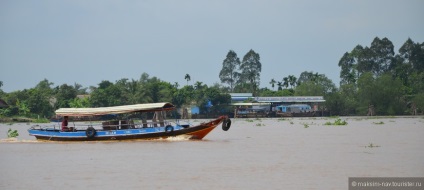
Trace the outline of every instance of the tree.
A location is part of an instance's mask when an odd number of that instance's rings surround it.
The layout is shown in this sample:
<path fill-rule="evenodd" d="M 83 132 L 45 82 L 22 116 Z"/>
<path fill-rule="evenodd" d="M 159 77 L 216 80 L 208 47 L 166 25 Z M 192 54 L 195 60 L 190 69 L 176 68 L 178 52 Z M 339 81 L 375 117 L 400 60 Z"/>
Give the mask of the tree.
<path fill-rule="evenodd" d="M 25 102 L 21 102 L 20 103 L 19 98 L 16 103 L 16 105 L 19 111 L 19 115 L 26 116 L 30 113 L 30 109 L 29 108 L 26 104 Z"/>
<path fill-rule="evenodd" d="M 424 93 L 424 72 L 414 72 L 409 75 L 410 84 L 409 88 L 411 89 L 411 94 L 413 94 Z"/>
<path fill-rule="evenodd" d="M 371 53 L 372 51 L 373 59 L 373 66 L 372 70 L 374 74 L 379 76 L 389 71 L 391 64 L 393 64 L 394 52 L 394 46 L 391 41 L 386 38 L 380 39 L 376 36 L 371 44 L 370 49 Z"/>
<path fill-rule="evenodd" d="M 100 107 L 115 106 L 122 105 L 122 93 L 120 88 L 109 81 L 105 80 L 104 80 L 97 86 L 99 86 L 98 88 L 94 90 L 91 94 L 90 102 L 92 106 L 96 107 Z"/>
<path fill-rule="evenodd" d="M 323 74 L 321 74 L 315 73 L 317 74 L 312 74 L 310 79 L 303 82 L 298 86 L 297 85 L 295 95 L 300 96 L 324 96 L 336 90 L 335 84 L 328 78 Z"/>
<path fill-rule="evenodd" d="M 356 70 L 354 66 L 355 60 L 348 52 L 346 52 L 339 61 L 338 66 L 341 67 L 340 76 L 341 82 L 340 80 L 340 85 L 345 84 L 351 84 L 356 82 L 356 78 L 355 80 L 356 74 Z"/>
<path fill-rule="evenodd" d="M 219 88 L 214 87 L 210 87 L 210 88 L 205 89 L 204 100 L 206 100 L 205 103 L 211 101 L 209 102 L 213 105 L 209 110 L 213 112 L 221 112 L 227 105 L 231 103 L 231 97 L 230 95 L 226 93 L 222 93 Z M 203 105 L 208 105 L 206 104 L 205 104 Z"/>
<path fill-rule="evenodd" d="M 399 50 L 399 54 L 403 59 L 405 64 L 409 64 L 415 71 L 419 72 L 423 72 L 424 70 L 424 42 L 420 44 L 418 43 L 414 43 L 409 37 L 408 39 L 402 46 Z"/>
<path fill-rule="evenodd" d="M 385 115 L 399 115 L 403 114 L 406 109 L 406 102 L 404 101 L 404 97 L 403 93 L 405 88 L 399 78 L 393 78 L 389 73 L 385 73 L 376 79 L 375 82 L 376 89 L 374 89 L 375 94 L 376 94 L 375 98 L 376 98 L 374 102 L 376 103 L 375 107 L 376 112 Z"/>
<path fill-rule="evenodd" d="M 243 58 L 241 65 L 240 64 L 241 74 L 240 81 L 243 83 L 249 83 L 251 88 L 252 93 L 255 94 L 257 88 L 258 88 L 260 80 L 260 74 L 262 67 L 259 54 L 252 50 L 250 50 Z"/>
<path fill-rule="evenodd" d="M 128 100 L 127 100 L 129 104 L 136 104 L 138 103 L 137 98 L 137 94 L 138 90 L 140 87 L 139 82 L 136 80 L 133 79 L 129 82 L 128 82 L 127 86 Z"/>
<path fill-rule="evenodd" d="M 151 93 L 149 89 L 149 84 L 151 81 L 151 80 L 148 74 L 144 72 L 141 76 L 138 82 L 137 88 L 136 90 L 136 94 L 135 98 L 138 103 L 148 103 L 153 102 L 152 94 Z"/>
<path fill-rule="evenodd" d="M 81 84 L 75 83 L 74 84 L 74 88 L 76 91 L 78 95 L 82 95 L 87 94 L 87 88 L 83 88 Z"/>
<path fill-rule="evenodd" d="M 2 89 L 1 88 L 3 85 L 3 81 L 0 81 L 0 97 L 1 99 L 4 93 Z"/>
<path fill-rule="evenodd" d="M 271 85 L 274 90 L 275 84 L 276 83 L 278 83 L 273 79 L 272 78 L 269 84 L 271 84 Z"/>
<path fill-rule="evenodd" d="M 283 84 L 281 85 L 287 89 L 289 85 L 289 78 L 288 77 L 284 77 L 283 80 Z"/>
<path fill-rule="evenodd" d="M 389 115 L 402 114 L 402 110 L 405 110 L 404 103 L 402 100 L 402 90 L 404 89 L 402 83 L 399 79 L 393 79 L 390 74 L 385 74 L 380 77 L 375 78 L 371 72 L 362 74 L 358 81 L 358 98 L 359 102 L 358 109 L 358 113 L 365 114 L 369 105 L 373 105 L 377 114 L 382 115 L 391 114 Z"/>
<path fill-rule="evenodd" d="M 179 108 L 184 104 L 186 103 L 186 99 L 183 92 L 182 93 L 182 89 L 180 89 L 175 92 L 174 93 L 172 97 L 172 103 L 178 108 Z"/>
<path fill-rule="evenodd" d="M 277 81 L 278 91 L 282 90 L 283 83 L 279 81 L 278 83 Z"/>
<path fill-rule="evenodd" d="M 219 77 L 222 83 L 226 83 L 230 85 L 230 91 L 232 92 L 234 89 L 235 84 L 240 76 L 240 73 L 238 72 L 238 68 L 240 65 L 240 61 L 236 53 L 232 50 L 230 50 L 227 55 L 222 64 L 222 68 L 219 74 Z"/>
<path fill-rule="evenodd" d="M 363 48 L 360 44 L 353 49 L 351 53 L 352 55 L 356 61 L 356 65 L 355 65 L 357 72 L 357 78 L 364 73 L 368 72 L 372 72 L 373 70 L 372 54 L 371 50 L 367 47 Z"/>
<path fill-rule="evenodd" d="M 58 88 L 58 92 L 56 94 L 56 98 L 57 100 L 55 108 L 66 108 L 70 107 L 69 102 L 75 98 L 76 98 L 77 92 L 77 90 L 72 86 L 68 86 L 67 84 L 63 84 Z"/>
<path fill-rule="evenodd" d="M 338 64 L 341 69 L 340 76 L 341 80 L 341 84 L 346 84 L 355 83 L 362 74 L 368 72 L 372 72 L 374 76 L 379 76 L 385 73 L 389 72 L 395 63 L 394 54 L 394 47 L 391 41 L 386 38 L 381 39 L 377 37 L 375 37 L 370 47 L 365 47 L 358 45 L 349 53 L 347 52 L 343 55 Z"/>
<path fill-rule="evenodd" d="M 303 83 L 296 88 L 295 95 L 298 96 L 322 96 L 324 95 L 323 90 L 324 92 L 323 87 L 311 81 L 308 81 Z"/>
<path fill-rule="evenodd" d="M 295 85 L 296 85 L 297 79 L 294 75 L 289 75 L 288 78 L 288 83 L 290 84 L 291 88 L 292 90 Z"/>
<path fill-rule="evenodd" d="M 424 111 L 424 93 L 420 93 L 418 94 L 413 98 L 413 102 L 418 110 L 419 112 L 420 110 L 422 114 Z"/>
<path fill-rule="evenodd" d="M 173 86 L 178 89 L 179 85 L 178 81 L 177 83 L 176 81 Z"/>
<path fill-rule="evenodd" d="M 45 79 L 41 81 L 36 85 L 35 89 L 36 89 L 43 92 L 43 93 L 47 95 L 51 95 L 53 94 L 53 90 L 52 90 L 51 86 L 55 84 L 51 82 L 50 82 L 46 79 Z"/>
<path fill-rule="evenodd" d="M 69 106 L 72 108 L 85 108 L 90 106 L 90 102 L 89 98 L 85 97 L 87 98 L 75 98 L 69 101 Z"/>
<path fill-rule="evenodd" d="M 52 99 L 51 95 L 47 92 L 36 88 L 34 88 L 27 91 L 28 95 L 28 98 L 24 101 L 23 102 L 27 104 L 30 109 L 31 113 L 34 114 L 40 115 L 46 117 L 50 117 L 53 113 L 53 106 L 51 101 Z"/>
<path fill-rule="evenodd" d="M 188 81 L 192 80 L 191 79 L 190 75 L 188 74 L 186 74 L 184 79 L 187 81 L 187 85 L 188 85 Z"/>

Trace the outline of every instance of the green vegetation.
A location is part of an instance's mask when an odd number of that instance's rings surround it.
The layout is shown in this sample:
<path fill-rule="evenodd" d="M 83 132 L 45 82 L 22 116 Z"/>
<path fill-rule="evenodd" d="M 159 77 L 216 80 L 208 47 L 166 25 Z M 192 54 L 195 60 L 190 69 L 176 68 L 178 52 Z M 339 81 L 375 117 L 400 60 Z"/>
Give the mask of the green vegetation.
<path fill-rule="evenodd" d="M 37 123 L 50 123 L 50 120 L 49 120 L 45 118 L 38 118 L 40 119 L 36 119 L 32 122 Z"/>
<path fill-rule="evenodd" d="M 327 122 L 323 124 L 325 125 L 347 125 L 348 123 L 344 120 L 342 120 L 340 118 L 336 119 L 333 123 L 331 122 Z"/>
<path fill-rule="evenodd" d="M 158 102 L 170 102 L 179 107 L 197 105 L 200 109 L 200 114 L 214 113 L 219 114 L 234 109 L 228 106 L 231 100 L 229 93 L 244 93 L 249 92 L 256 96 L 324 96 L 325 102 L 322 106 L 332 115 L 367 115 L 372 108 L 372 114 L 389 116 L 398 115 L 422 114 L 424 110 L 424 43 L 415 42 L 408 38 L 396 53 L 392 42 L 386 38 L 375 37 L 369 46 L 358 45 L 351 50 L 343 54 L 337 64 L 340 68 L 340 83 L 338 88 L 325 74 L 308 71 L 304 71 L 297 77 L 291 74 L 287 76 L 275 76 L 280 78 L 272 79 L 269 83 L 273 89 L 260 88 L 260 78 L 263 65 L 260 60 L 260 54 L 252 50 L 248 51 L 240 61 L 235 51 L 230 50 L 222 63 L 222 68 L 218 75 L 222 84 L 207 85 L 197 81 L 190 85 L 191 77 L 188 73 L 181 77 L 187 81 L 186 85 L 181 87 L 177 82 L 173 83 L 167 82 L 155 77 L 151 77 L 146 73 L 142 73 L 139 79 L 131 79 L 125 78 L 112 82 L 106 80 L 102 81 L 96 86 L 84 87 L 76 83 L 72 85 L 64 84 L 55 86 L 47 79 L 42 80 L 33 88 L 6 93 L 1 88 L 5 84 L 0 81 L 0 99 L 5 101 L 8 106 L 0 108 L 0 118 L 37 118 L 38 114 L 42 118 L 49 118 L 54 115 L 54 110 L 61 107 L 96 107 Z"/>
<path fill-rule="evenodd" d="M 17 130 L 13 130 L 10 128 L 9 127 L 8 134 L 8 138 L 14 138 L 18 136 L 19 136 L 19 134 Z"/>
<path fill-rule="evenodd" d="M 309 128 L 309 125 L 308 124 L 304 124 L 304 128 Z"/>
<path fill-rule="evenodd" d="M 143 73 L 139 80 L 129 80 L 124 78 L 113 83 L 109 81 L 103 81 L 96 87 L 90 87 L 90 94 L 88 95 L 87 88 L 83 88 L 78 84 L 71 86 L 65 84 L 55 87 L 46 78 L 33 88 L 9 93 L 5 93 L 0 90 L 0 99 L 5 100 L 9 107 L 4 108 L 0 108 L 0 118 L 13 118 L 17 117 L 36 118 L 40 117 L 49 118 L 54 115 L 54 110 L 63 107 L 98 107 L 124 105 L 140 103 L 163 102 L 170 102 L 178 107 L 195 104 L 199 106 L 201 114 L 221 112 L 226 109 L 231 100 L 230 94 L 225 93 L 221 93 L 225 90 L 220 86 L 216 85 L 210 87 L 198 81 L 193 85 L 188 85 L 178 89 L 178 83 L 172 84 L 162 81 L 156 77 L 151 77 L 147 74 Z M 212 107 L 208 106 L 212 103 Z"/>

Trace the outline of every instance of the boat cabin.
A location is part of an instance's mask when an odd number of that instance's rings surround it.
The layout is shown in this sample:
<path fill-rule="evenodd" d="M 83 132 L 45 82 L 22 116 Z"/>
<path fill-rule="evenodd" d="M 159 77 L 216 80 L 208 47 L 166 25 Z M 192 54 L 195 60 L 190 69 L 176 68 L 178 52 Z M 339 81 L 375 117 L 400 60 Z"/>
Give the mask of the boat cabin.
<path fill-rule="evenodd" d="M 276 108 L 277 112 L 290 113 L 294 113 L 309 112 L 313 111 L 310 105 L 304 104 L 294 104 L 292 105 L 284 105 L 276 106 Z"/>

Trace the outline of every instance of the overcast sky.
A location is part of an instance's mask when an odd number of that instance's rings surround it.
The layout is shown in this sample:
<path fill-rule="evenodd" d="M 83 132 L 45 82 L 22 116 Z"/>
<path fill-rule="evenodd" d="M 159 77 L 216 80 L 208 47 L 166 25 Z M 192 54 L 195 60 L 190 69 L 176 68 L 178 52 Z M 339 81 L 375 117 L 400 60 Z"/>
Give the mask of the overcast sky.
<path fill-rule="evenodd" d="M 209 85 L 219 81 L 219 74 L 224 60 L 229 50 L 234 50 L 240 59 L 251 49 L 260 54 L 262 66 L 261 79 L 261 87 L 270 87 L 269 81 L 273 78 L 278 81 L 289 75 L 299 76 L 305 70 L 327 75 L 337 86 L 340 80 L 338 62 L 345 52 L 349 52 L 357 45 L 369 46 L 375 37 L 387 38 L 393 42 L 396 52 L 409 37 L 415 42 L 424 42 L 424 0 L 323 0 L 317 1 L 281 0 L 277 1 L 257 0 L 204 0 L 130 0 L 126 1 L 64 0 L 0 0 L 0 80 L 4 82 L 2 89 L 6 92 L 31 88 L 45 78 L 56 85 L 78 83 L 86 87 L 95 86 L 103 80 L 115 81 L 123 78 L 138 79 L 143 72 L 171 83 L 177 82 L 182 86 L 186 84 L 184 77 L 187 72 L 191 77 L 189 84 L 199 81 Z"/>

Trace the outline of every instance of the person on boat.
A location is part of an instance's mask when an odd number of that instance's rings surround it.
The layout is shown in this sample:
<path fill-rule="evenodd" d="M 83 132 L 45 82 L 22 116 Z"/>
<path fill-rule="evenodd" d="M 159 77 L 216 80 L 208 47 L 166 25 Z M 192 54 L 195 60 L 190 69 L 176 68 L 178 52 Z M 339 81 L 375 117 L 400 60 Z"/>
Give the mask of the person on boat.
<path fill-rule="evenodd" d="M 62 131 L 70 131 L 70 129 L 68 127 L 68 116 L 64 116 L 64 118 L 61 125 L 62 129 Z"/>

